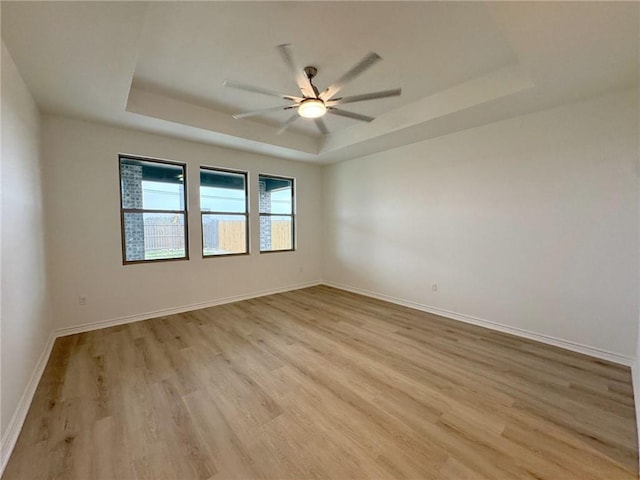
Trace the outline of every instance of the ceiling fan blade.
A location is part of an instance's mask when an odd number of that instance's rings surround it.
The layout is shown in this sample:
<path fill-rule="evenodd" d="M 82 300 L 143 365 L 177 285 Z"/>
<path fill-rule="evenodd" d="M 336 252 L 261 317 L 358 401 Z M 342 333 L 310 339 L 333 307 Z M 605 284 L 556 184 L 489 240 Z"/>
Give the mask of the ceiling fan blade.
<path fill-rule="evenodd" d="M 296 112 L 285 122 L 277 132 L 277 134 L 280 134 L 284 132 L 293 122 L 299 118 L 299 116 L 297 112 Z"/>
<path fill-rule="evenodd" d="M 292 95 L 286 94 L 272 90 L 261 87 L 249 85 L 243 83 L 230 80 L 226 80 L 223 82 L 223 86 L 251 92 L 263 94 L 269 96 L 277 97 L 282 99 L 294 101 L 299 102 L 303 100 L 303 97 Z"/>
<path fill-rule="evenodd" d="M 325 101 L 329 100 L 332 97 L 347 84 L 361 74 L 382 58 L 379 55 L 373 52 L 371 52 L 335 82 L 320 94 L 320 98 Z"/>
<path fill-rule="evenodd" d="M 375 118 L 355 113 L 342 110 L 332 107 L 328 107 L 327 112 L 336 115 L 361 121 L 370 122 Z"/>
<path fill-rule="evenodd" d="M 295 108 L 299 105 L 294 104 L 293 105 L 289 105 L 272 107 L 258 110 L 254 111 L 246 112 L 232 115 L 234 119 L 239 119 L 258 115 L 277 111 L 281 111 L 290 109 Z"/>
<path fill-rule="evenodd" d="M 328 101 L 327 104 L 330 106 L 342 104 L 359 102 L 363 101 L 383 98 L 401 95 L 401 87 L 396 89 L 381 91 L 365 94 L 356 95 L 333 99 Z"/>
<path fill-rule="evenodd" d="M 322 118 L 317 118 L 316 117 L 315 122 L 320 132 L 325 135 L 329 133 L 329 132 Z"/>
<path fill-rule="evenodd" d="M 286 64 L 294 75 L 296 83 L 304 97 L 315 97 L 315 94 L 309 84 L 310 83 L 303 70 L 297 66 L 290 49 L 290 44 L 283 44 L 276 46 Z"/>

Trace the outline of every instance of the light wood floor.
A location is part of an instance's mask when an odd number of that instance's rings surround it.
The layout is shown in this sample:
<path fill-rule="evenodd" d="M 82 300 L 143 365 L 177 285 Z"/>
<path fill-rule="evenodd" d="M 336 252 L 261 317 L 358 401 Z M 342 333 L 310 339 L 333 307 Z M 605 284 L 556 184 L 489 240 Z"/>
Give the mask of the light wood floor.
<path fill-rule="evenodd" d="M 317 287 L 61 338 L 57 342 L 3 479 L 271 479 L 487 479 L 620 480 L 637 478 L 636 429 L 629 369 L 543 345 L 326 287 Z"/>

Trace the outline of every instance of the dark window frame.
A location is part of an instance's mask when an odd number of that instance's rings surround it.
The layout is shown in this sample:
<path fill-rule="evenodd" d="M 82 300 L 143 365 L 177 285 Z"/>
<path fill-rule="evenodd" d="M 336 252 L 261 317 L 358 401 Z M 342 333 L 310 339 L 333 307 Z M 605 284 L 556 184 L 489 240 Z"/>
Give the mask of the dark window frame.
<path fill-rule="evenodd" d="M 122 255 L 123 265 L 127 265 L 189 260 L 189 239 L 188 216 L 188 208 L 187 167 L 186 163 L 128 154 L 118 154 L 118 174 L 120 198 L 120 213 L 121 233 Z M 124 208 L 123 203 L 122 178 L 122 161 L 127 159 L 176 166 L 181 167 L 183 171 L 183 202 L 184 208 L 181 210 L 168 210 L 146 209 Z M 126 253 L 125 226 L 125 213 L 175 213 L 184 215 L 184 237 L 185 253 L 184 257 L 135 260 L 126 260 Z"/>
<path fill-rule="evenodd" d="M 200 188 L 198 194 L 201 219 L 201 250 L 202 258 L 219 258 L 250 255 L 250 242 L 249 207 L 249 172 L 240 170 L 235 170 L 226 168 L 201 165 L 199 173 L 203 170 L 243 175 L 245 180 L 245 213 L 217 211 L 203 211 L 202 206 Z M 245 220 L 245 252 L 233 253 L 223 253 L 204 255 L 204 226 L 203 221 L 205 215 L 217 215 L 244 216 Z M 202 186 L 200 181 L 199 188 Z"/>
<path fill-rule="evenodd" d="M 258 183 L 262 177 L 270 178 L 278 180 L 285 180 L 291 182 L 291 214 L 273 213 L 264 213 L 260 211 L 260 204 L 258 208 L 259 221 L 263 216 L 280 217 L 291 217 L 291 249 L 263 250 L 260 246 L 259 253 L 262 254 L 292 252 L 296 251 L 296 205 L 295 200 L 296 182 L 295 178 L 278 175 L 260 173 L 258 176 Z M 258 197 L 260 194 L 258 191 Z"/>

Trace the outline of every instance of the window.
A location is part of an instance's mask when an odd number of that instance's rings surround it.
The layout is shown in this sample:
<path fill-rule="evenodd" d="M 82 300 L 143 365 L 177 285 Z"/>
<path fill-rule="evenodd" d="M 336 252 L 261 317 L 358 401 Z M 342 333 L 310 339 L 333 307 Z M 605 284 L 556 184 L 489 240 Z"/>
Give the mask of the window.
<path fill-rule="evenodd" d="M 259 204 L 260 226 L 260 251 L 265 252 L 294 250 L 294 179 L 265 175 L 259 175 Z"/>
<path fill-rule="evenodd" d="M 244 254 L 248 253 L 248 220 L 247 173 L 234 171 L 202 167 L 200 171 L 200 205 L 201 209 L 203 256 L 215 256 Z"/>
<path fill-rule="evenodd" d="M 127 264 L 150 261 L 188 259 L 187 225 L 185 183 L 186 173 L 185 165 L 175 163 L 124 156 L 120 156 L 121 218 L 122 231 L 123 263 Z"/>

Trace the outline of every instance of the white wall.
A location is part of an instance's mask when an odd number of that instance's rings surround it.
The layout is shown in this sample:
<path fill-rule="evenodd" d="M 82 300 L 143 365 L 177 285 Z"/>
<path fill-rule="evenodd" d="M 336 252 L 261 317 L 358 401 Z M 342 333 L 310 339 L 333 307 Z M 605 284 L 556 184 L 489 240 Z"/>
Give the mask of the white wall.
<path fill-rule="evenodd" d="M 638 315 L 639 204 L 638 199 L 638 92 L 627 91 L 507 120 L 330 166 L 323 171 L 325 242 L 324 277 L 326 281 L 507 326 L 613 353 L 629 360 L 635 356 Z M 437 293 L 430 287 L 437 282 Z"/>
<path fill-rule="evenodd" d="M 0 421 L 3 443 L 7 441 L 9 426 L 11 421 L 21 423 L 17 418 L 21 397 L 25 394 L 52 329 L 52 317 L 48 302 L 45 248 L 44 218 L 41 183 L 40 140 L 39 112 L 3 42 L 2 46 L 1 101 L 2 126 L 1 171 L 1 296 L 0 310 L 1 328 L 1 364 Z M 6 460 L 3 447 L 2 461 Z"/>
<path fill-rule="evenodd" d="M 321 223 L 321 171 L 317 166 L 240 152 L 55 116 L 43 116 L 43 149 L 47 187 L 49 247 L 51 256 L 52 292 L 58 327 L 70 327 L 185 307 L 241 295 L 246 295 L 320 281 Z M 118 161 L 119 152 L 186 162 L 189 199 L 190 260 L 122 266 Z M 198 190 L 200 165 L 249 170 L 252 255 L 202 259 Z M 269 173 L 296 177 L 298 251 L 258 254 L 257 173 Z M 80 307 L 78 296 L 86 296 L 89 304 Z"/>

